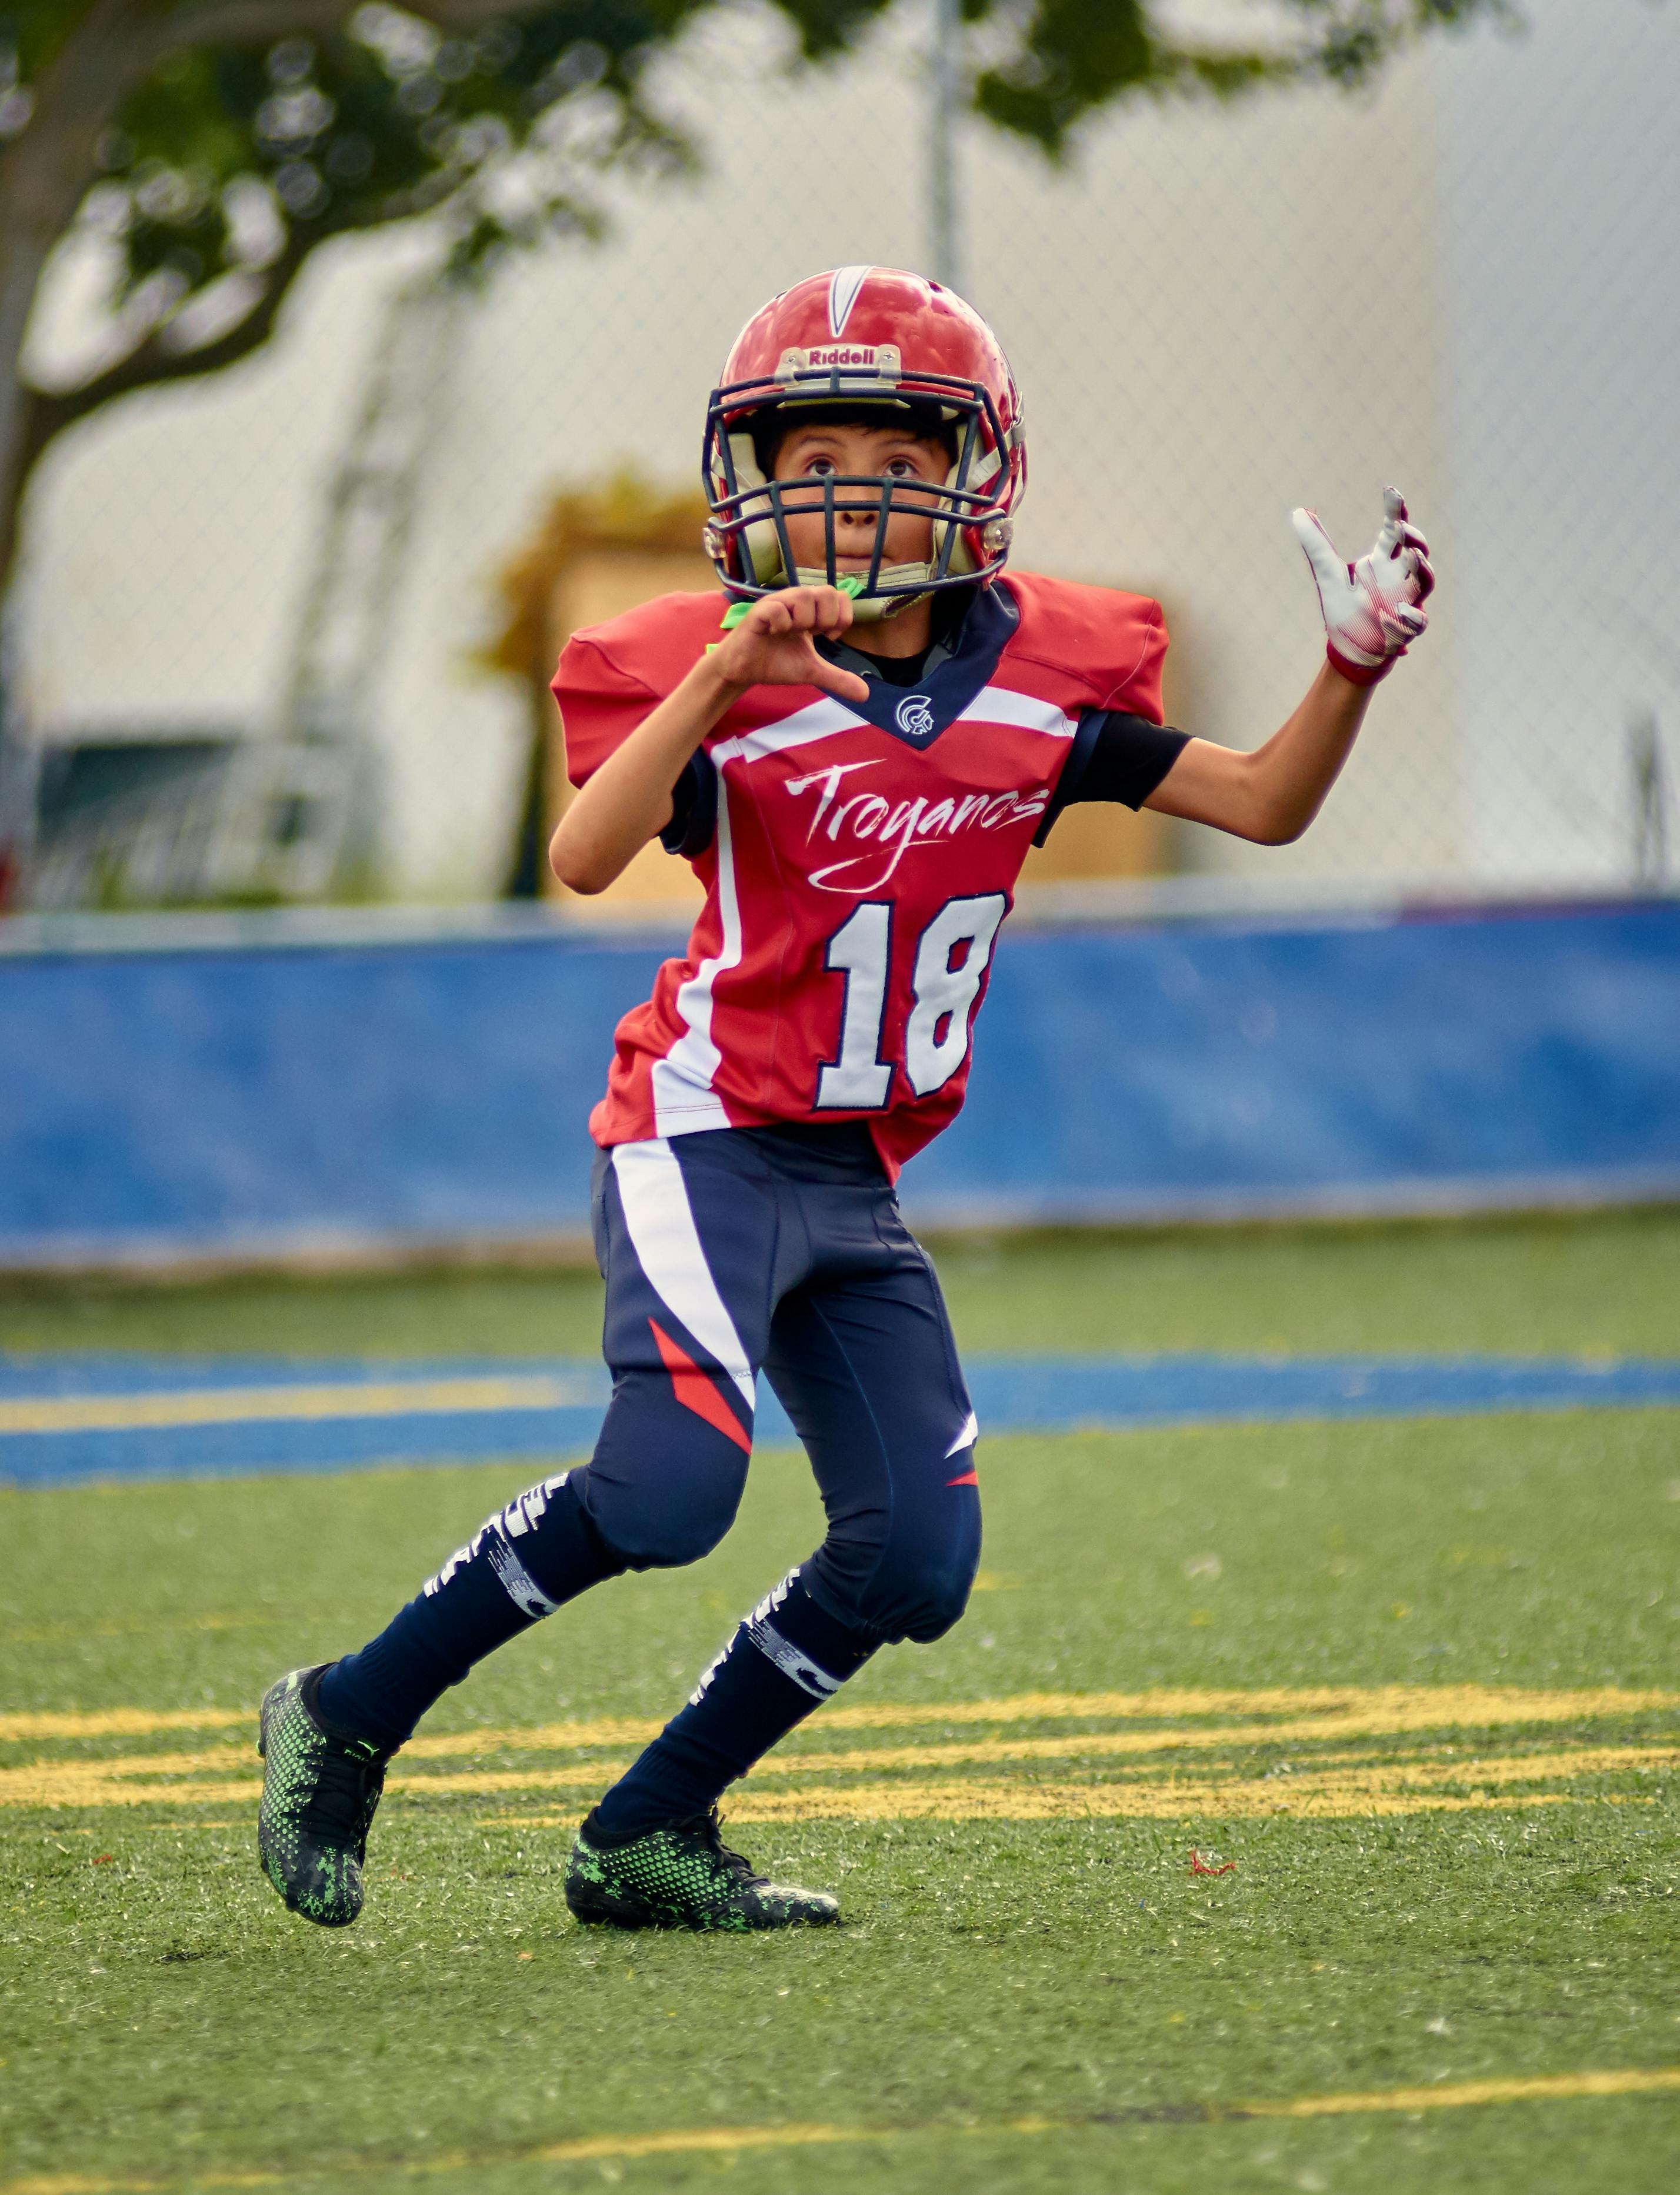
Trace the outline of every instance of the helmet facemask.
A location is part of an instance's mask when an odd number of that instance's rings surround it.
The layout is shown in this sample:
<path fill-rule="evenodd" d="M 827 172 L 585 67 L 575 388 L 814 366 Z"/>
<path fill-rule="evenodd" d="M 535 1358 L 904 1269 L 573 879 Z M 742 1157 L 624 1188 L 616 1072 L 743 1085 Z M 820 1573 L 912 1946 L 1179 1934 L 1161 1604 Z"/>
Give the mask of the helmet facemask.
<path fill-rule="evenodd" d="M 988 583 L 1007 560 L 1010 526 L 998 499 L 1007 478 L 1005 439 L 989 393 L 979 383 L 927 374 L 904 383 L 883 374 L 794 367 L 770 380 L 730 384 L 715 391 L 708 413 L 702 470 L 713 515 L 705 541 L 728 591 L 738 600 L 758 599 L 790 584 L 839 586 L 852 598 L 856 619 L 888 618 L 937 592 Z M 763 459 L 766 429 L 788 412 L 789 429 L 832 408 L 836 423 L 904 424 L 921 438 L 949 440 L 955 453 L 944 482 L 849 473 L 782 481 L 771 475 Z M 875 515 L 873 556 L 866 572 L 840 573 L 837 521 L 842 512 Z M 924 561 L 889 565 L 882 562 L 889 519 L 900 514 L 931 522 L 930 556 Z M 826 556 L 823 567 L 797 565 L 788 531 L 788 515 L 810 516 L 820 489 Z"/>

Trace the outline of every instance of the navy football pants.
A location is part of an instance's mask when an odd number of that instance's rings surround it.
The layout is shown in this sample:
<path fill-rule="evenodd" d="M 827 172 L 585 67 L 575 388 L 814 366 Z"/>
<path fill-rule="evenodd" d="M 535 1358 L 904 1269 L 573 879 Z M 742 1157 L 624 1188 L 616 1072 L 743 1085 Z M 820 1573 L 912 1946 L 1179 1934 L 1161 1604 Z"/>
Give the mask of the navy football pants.
<path fill-rule="evenodd" d="M 614 1374 L 614 1395 L 591 1463 L 548 1478 L 491 1517 L 375 1639 L 325 1672 L 318 1703 L 331 1726 L 394 1749 L 434 1701 L 485 1655 L 590 1587 L 626 1570 L 686 1564 L 707 1553 L 730 1528 L 743 1491 L 752 1440 L 755 1372 L 763 1368 L 809 1450 L 828 1521 L 822 1544 L 747 1622 L 684 1711 L 617 1790 L 617 1816 L 647 1820 L 696 1810 L 886 1641 L 938 1639 L 962 1613 L 978 1561 L 981 1530 L 973 1451 L 976 1430 L 939 1289 L 927 1257 L 905 1229 L 866 1129 L 859 1124 L 715 1131 L 618 1146 L 597 1161 L 593 1212 L 597 1250 L 607 1287 L 604 1350 Z"/>
<path fill-rule="evenodd" d="M 616 1146 L 597 1159 L 593 1211 L 597 1253 L 607 1285 L 604 1351 L 614 1374 L 614 1396 L 591 1464 L 569 1479 L 595 1531 L 634 1569 L 689 1563 L 708 1553 L 730 1526 L 744 1488 L 752 1437 L 754 1372 L 761 1368 L 808 1449 L 828 1518 L 827 1535 L 800 1575 L 812 1599 L 838 1621 L 878 1640 L 935 1639 L 962 1613 L 978 1561 L 981 1524 L 972 1449 L 977 1432 L 941 1293 L 928 1259 L 904 1226 L 867 1130 L 861 1123 L 725 1131 Z"/>

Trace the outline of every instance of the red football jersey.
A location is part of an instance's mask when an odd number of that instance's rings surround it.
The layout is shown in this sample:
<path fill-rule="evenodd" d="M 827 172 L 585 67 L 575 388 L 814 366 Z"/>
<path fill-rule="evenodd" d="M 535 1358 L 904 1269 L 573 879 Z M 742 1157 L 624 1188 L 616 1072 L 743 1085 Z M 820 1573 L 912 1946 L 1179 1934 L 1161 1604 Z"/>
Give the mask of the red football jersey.
<path fill-rule="evenodd" d="M 663 965 L 650 999 L 620 1023 L 607 1092 L 589 1122 L 599 1145 L 778 1121 L 867 1119 L 890 1175 L 950 1121 L 963 1103 L 973 1025 L 1012 891 L 1086 712 L 1117 710 L 1161 723 L 1160 677 L 1167 638 L 1158 603 L 1120 592 L 1013 571 L 973 602 L 952 653 L 910 689 L 872 679 L 869 701 L 848 704 L 812 688 L 758 685 L 736 701 L 702 743 L 715 789 L 715 828 L 690 859 L 707 893 L 684 959 Z M 721 596 L 670 594 L 570 638 L 552 685 L 563 719 L 569 777 L 580 786 L 719 637 Z"/>

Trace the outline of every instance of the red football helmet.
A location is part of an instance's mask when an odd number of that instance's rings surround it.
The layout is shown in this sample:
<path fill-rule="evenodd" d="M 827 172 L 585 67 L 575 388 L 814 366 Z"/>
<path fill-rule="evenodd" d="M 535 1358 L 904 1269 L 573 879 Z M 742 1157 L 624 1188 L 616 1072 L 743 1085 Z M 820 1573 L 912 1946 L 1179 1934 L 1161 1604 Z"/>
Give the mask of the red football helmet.
<path fill-rule="evenodd" d="M 870 266 L 850 266 L 804 280 L 761 308 L 737 337 L 707 406 L 701 474 L 712 515 L 705 541 L 726 590 L 737 599 L 756 599 L 792 583 L 837 585 L 835 513 L 844 510 L 878 513 L 873 560 L 861 585 L 846 579 L 862 614 L 880 616 L 932 591 L 988 584 L 1003 567 L 1027 473 L 1021 405 L 1007 360 L 986 323 L 950 289 L 913 274 Z M 831 407 L 842 418 L 896 419 L 951 440 L 955 458 L 943 486 L 859 475 L 823 477 L 827 570 L 796 567 L 786 530 L 783 483 L 767 477 L 759 458 L 766 414 Z M 935 516 L 930 561 L 881 567 L 886 519 L 894 510 Z M 794 508 L 811 509 L 809 481 Z"/>

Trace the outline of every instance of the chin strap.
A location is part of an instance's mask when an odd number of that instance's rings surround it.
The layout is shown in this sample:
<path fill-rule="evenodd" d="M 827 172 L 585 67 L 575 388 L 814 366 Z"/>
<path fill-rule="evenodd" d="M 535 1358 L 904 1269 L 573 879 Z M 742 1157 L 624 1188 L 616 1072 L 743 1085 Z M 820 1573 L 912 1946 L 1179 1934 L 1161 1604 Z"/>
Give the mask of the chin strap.
<path fill-rule="evenodd" d="M 855 623 L 877 622 L 895 616 L 915 603 L 928 598 L 926 593 L 921 591 L 885 597 L 864 593 L 865 574 L 843 573 L 834 584 L 853 601 Z M 909 586 L 932 577 L 932 567 L 926 562 L 882 567 L 878 577 L 879 582 Z M 828 585 L 826 571 L 820 567 L 798 567 L 795 584 L 806 586 L 820 586 Z"/>
<path fill-rule="evenodd" d="M 852 573 L 841 575 L 837 583 L 838 589 L 854 602 L 854 621 L 863 623 L 883 620 L 928 597 L 921 593 L 885 598 L 863 596 L 864 575 Z M 731 602 L 720 621 L 720 631 L 730 632 L 744 619 L 754 605 L 750 600 Z M 880 578 L 909 581 L 928 574 L 931 567 L 923 563 L 884 567 Z M 827 585 L 826 573 L 820 569 L 799 568 L 797 584 L 812 586 Z M 719 643 L 708 643 L 707 653 Z"/>

